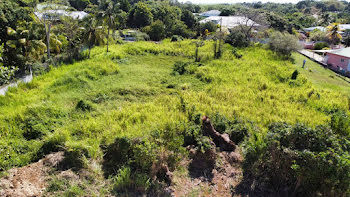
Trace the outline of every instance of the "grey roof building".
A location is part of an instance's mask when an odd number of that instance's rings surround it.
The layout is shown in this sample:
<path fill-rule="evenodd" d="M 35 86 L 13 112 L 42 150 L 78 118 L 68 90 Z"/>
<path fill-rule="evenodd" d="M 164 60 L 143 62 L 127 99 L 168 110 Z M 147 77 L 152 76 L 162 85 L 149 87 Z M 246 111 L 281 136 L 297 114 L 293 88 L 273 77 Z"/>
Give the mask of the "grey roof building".
<path fill-rule="evenodd" d="M 199 14 L 199 16 L 208 17 L 215 16 L 219 16 L 221 13 L 221 11 L 217 10 L 209 10 L 211 11 L 204 12 Z"/>

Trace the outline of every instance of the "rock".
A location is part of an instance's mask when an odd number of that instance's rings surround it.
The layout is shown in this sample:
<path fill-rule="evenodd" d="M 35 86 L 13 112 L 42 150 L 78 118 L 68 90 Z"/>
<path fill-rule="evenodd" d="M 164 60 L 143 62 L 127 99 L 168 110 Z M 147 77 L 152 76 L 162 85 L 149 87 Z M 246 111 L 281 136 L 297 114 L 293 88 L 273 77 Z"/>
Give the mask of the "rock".
<path fill-rule="evenodd" d="M 236 146 L 234 142 L 230 140 L 229 136 L 226 134 L 221 134 L 215 130 L 209 118 L 205 116 L 202 119 L 202 126 L 203 134 L 206 136 L 210 136 L 213 140 L 217 147 L 218 146 L 223 151 L 234 151 L 236 150 Z"/>

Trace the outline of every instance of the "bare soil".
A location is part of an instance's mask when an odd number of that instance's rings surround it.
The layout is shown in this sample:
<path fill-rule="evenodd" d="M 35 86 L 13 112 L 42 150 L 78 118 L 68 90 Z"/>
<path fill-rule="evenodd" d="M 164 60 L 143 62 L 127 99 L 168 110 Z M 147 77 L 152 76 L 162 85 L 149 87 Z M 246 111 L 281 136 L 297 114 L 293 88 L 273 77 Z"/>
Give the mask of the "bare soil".
<path fill-rule="evenodd" d="M 46 156 L 45 158 L 37 162 L 21 168 L 14 168 L 8 171 L 8 175 L 0 179 L 0 196 L 7 197 L 37 197 L 42 196 L 47 186 L 48 172 L 51 168 L 56 167 L 58 163 L 60 163 L 63 159 L 63 152 L 58 152 Z"/>

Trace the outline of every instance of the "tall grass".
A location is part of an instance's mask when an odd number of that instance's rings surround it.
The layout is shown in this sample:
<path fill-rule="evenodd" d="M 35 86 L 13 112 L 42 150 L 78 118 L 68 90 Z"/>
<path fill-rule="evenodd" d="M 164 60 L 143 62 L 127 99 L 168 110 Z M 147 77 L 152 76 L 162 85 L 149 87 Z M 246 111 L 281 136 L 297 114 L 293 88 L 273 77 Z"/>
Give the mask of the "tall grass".
<path fill-rule="evenodd" d="M 101 144 L 111 144 L 116 137 L 142 138 L 149 136 L 152 131 L 165 129 L 171 125 L 187 121 L 187 109 L 194 107 L 202 114 L 214 114 L 218 112 L 230 118 L 238 117 L 252 121 L 264 131 L 270 123 L 280 121 L 293 124 L 298 122 L 313 126 L 329 121 L 329 113 L 337 109 L 345 110 L 349 107 L 347 96 L 344 92 L 315 86 L 305 73 L 300 74 L 297 80 L 290 80 L 295 67 L 291 62 L 276 59 L 273 53 L 262 48 L 256 47 L 239 50 L 243 57 L 237 60 L 232 53 L 232 48 L 226 44 L 223 56 L 220 60 L 213 60 L 212 42 L 199 49 L 202 62 L 194 67 L 190 73 L 179 75 L 173 73 L 173 65 L 179 61 L 194 62 L 195 45 L 189 40 L 174 43 L 167 40 L 160 44 L 145 42 L 138 42 L 111 46 L 108 55 L 103 47 L 92 49 L 91 59 L 52 69 L 47 73 L 34 79 L 32 83 L 20 85 L 17 89 L 11 89 L 5 97 L 0 97 L 0 171 L 27 164 L 52 151 L 82 149 L 86 157 L 97 158 L 102 157 Z M 84 108 L 79 107 L 77 103 L 84 104 Z"/>

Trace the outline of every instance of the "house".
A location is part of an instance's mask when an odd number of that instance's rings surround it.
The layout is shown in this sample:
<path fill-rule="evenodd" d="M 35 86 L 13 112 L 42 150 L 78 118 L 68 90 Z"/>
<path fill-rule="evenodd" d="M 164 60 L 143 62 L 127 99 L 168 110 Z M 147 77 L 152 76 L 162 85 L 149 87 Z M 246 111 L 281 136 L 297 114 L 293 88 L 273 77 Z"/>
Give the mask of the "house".
<path fill-rule="evenodd" d="M 216 16 L 220 16 L 221 12 L 222 11 L 216 10 L 212 10 L 202 13 L 200 13 L 199 16 L 206 17 Z"/>
<path fill-rule="evenodd" d="M 225 28 L 230 29 L 231 29 L 237 26 L 242 25 L 250 26 L 259 27 L 260 25 L 253 21 L 245 17 L 239 16 L 212 16 L 210 17 L 209 17 L 200 21 L 200 23 L 203 23 L 212 22 L 216 24 L 220 25 Z"/>
<path fill-rule="evenodd" d="M 350 46 L 349 48 L 345 48 L 328 52 L 327 53 L 325 60 L 325 61 L 331 68 L 332 69 L 338 71 L 342 73 L 349 73 L 350 71 Z"/>

